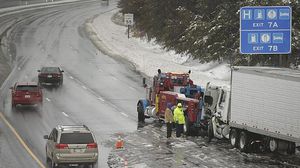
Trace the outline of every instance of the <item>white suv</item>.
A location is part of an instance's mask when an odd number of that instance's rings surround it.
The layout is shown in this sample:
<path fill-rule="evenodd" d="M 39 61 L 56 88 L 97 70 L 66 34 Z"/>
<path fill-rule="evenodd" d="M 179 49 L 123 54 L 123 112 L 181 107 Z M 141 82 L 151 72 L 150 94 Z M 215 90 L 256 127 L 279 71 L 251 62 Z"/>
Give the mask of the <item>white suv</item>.
<path fill-rule="evenodd" d="M 46 149 L 46 153 L 47 163 L 51 161 L 51 167 L 56 168 L 62 165 L 74 166 L 85 165 L 89 165 L 93 168 L 97 166 L 98 158 L 98 146 L 94 136 L 87 126 L 83 125 L 59 125 L 53 129 L 49 136 L 47 135 L 44 136 L 44 139 L 47 139 Z"/>

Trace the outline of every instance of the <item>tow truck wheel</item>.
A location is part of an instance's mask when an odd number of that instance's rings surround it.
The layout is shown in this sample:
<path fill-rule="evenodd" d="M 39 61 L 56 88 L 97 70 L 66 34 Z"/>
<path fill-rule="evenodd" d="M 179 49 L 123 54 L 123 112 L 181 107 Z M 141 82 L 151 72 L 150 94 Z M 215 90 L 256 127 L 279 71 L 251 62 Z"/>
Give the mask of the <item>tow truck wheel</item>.
<path fill-rule="evenodd" d="M 249 140 L 247 133 L 244 131 L 243 130 L 240 134 L 239 139 L 239 148 L 241 152 L 248 152 Z"/>
<path fill-rule="evenodd" d="M 235 129 L 231 129 L 230 134 L 230 142 L 232 146 L 233 147 L 237 147 L 238 145 L 238 131 Z"/>
<path fill-rule="evenodd" d="M 278 146 L 278 140 L 277 140 L 273 138 L 272 137 L 269 141 L 269 148 L 271 152 L 277 152 Z"/>
<path fill-rule="evenodd" d="M 138 117 L 138 121 L 140 122 L 144 122 L 145 120 L 144 110 L 143 106 L 141 102 L 139 102 L 137 106 Z"/>
<path fill-rule="evenodd" d="M 213 140 L 214 135 L 213 130 L 213 126 L 212 119 L 210 119 L 208 126 L 208 142 L 211 142 L 212 138 Z"/>

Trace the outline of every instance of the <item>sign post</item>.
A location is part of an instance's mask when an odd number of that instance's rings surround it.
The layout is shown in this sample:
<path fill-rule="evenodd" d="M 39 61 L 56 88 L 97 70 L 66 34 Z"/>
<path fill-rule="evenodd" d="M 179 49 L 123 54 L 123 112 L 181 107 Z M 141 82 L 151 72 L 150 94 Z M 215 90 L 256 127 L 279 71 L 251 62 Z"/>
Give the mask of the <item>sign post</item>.
<path fill-rule="evenodd" d="M 131 26 L 135 23 L 134 22 L 133 18 L 134 20 L 134 15 L 130 13 L 126 13 L 128 14 L 124 14 L 124 22 L 126 26 L 127 24 L 128 28 L 128 40 L 130 36 L 129 37 L 130 27 Z"/>
<path fill-rule="evenodd" d="M 240 52 L 243 54 L 291 54 L 291 39 L 292 17 L 292 9 L 288 6 L 258 6 L 256 7 L 242 7 L 240 10 Z"/>

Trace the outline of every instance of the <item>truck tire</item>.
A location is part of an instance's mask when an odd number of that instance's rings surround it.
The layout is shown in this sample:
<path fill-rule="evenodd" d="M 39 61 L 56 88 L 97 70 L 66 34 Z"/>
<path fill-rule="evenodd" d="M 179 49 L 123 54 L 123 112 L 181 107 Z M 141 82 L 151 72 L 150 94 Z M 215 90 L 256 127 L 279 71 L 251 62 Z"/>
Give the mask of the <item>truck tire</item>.
<path fill-rule="evenodd" d="M 269 141 L 268 145 L 269 143 L 269 150 L 274 153 L 276 153 L 278 149 L 278 140 L 274 139 L 275 138 L 270 138 Z"/>
<path fill-rule="evenodd" d="M 296 147 L 295 142 L 288 142 L 288 144 L 287 153 L 291 155 L 295 154 L 296 151 Z"/>
<path fill-rule="evenodd" d="M 241 152 L 243 152 L 247 153 L 249 149 L 249 139 L 248 135 L 246 131 L 242 131 L 239 136 L 239 148 Z"/>
<path fill-rule="evenodd" d="M 231 142 L 232 147 L 238 147 L 238 139 L 239 135 L 238 134 L 238 130 L 236 129 L 231 129 L 230 132 L 230 136 L 229 134 L 230 140 L 230 144 Z"/>
<path fill-rule="evenodd" d="M 141 102 L 139 102 L 137 106 L 138 118 L 138 122 L 145 122 L 145 119 L 144 110 L 143 106 Z"/>
<path fill-rule="evenodd" d="M 212 119 L 209 120 L 208 128 L 208 132 L 207 130 L 208 136 L 208 142 L 212 142 L 210 141 L 212 140 L 214 136 L 213 129 Z"/>

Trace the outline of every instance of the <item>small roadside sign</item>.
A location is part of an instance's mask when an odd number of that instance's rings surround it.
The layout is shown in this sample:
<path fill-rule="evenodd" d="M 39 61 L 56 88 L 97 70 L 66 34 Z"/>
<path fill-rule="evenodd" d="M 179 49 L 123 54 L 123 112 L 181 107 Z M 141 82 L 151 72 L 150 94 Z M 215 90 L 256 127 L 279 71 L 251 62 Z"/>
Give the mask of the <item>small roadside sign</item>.
<path fill-rule="evenodd" d="M 130 13 L 126 13 L 128 14 L 124 14 L 124 21 L 125 25 L 130 26 L 132 26 L 134 23 L 134 15 Z"/>
<path fill-rule="evenodd" d="M 243 54 L 291 54 L 291 40 L 292 18 L 292 9 L 288 6 L 255 6 L 253 7 L 242 7 L 240 10 L 240 52 Z"/>

